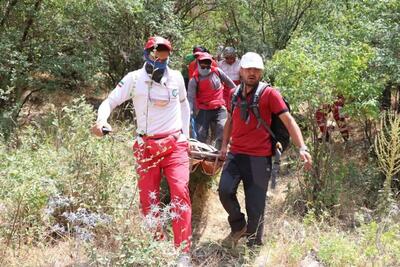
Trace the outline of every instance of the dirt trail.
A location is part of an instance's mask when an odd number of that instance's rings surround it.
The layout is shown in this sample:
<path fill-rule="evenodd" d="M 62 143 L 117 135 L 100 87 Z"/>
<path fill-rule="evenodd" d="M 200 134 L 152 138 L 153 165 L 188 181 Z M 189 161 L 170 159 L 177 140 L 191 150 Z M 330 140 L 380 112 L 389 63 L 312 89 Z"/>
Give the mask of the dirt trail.
<path fill-rule="evenodd" d="M 199 212 L 199 205 L 202 208 L 201 221 L 197 221 L 200 216 L 194 216 L 194 230 L 195 234 L 194 238 L 197 243 L 208 242 L 219 242 L 229 234 L 229 228 L 227 220 L 227 214 L 219 200 L 216 185 L 207 191 L 206 187 L 198 188 L 192 200 L 193 204 L 193 213 L 195 214 Z M 282 210 L 281 208 L 285 199 L 285 191 L 289 179 L 293 179 L 286 176 L 278 177 L 278 183 L 275 189 L 268 189 L 267 198 L 266 214 L 265 217 L 267 221 L 274 221 Z M 238 188 L 238 196 L 243 212 L 245 212 L 244 195 L 242 184 Z M 219 177 L 217 177 L 214 183 L 218 183 Z M 201 228 L 201 230 L 197 229 L 196 227 Z"/>
<path fill-rule="evenodd" d="M 228 235 L 230 231 L 227 219 L 227 214 L 219 200 L 215 184 L 212 189 L 205 187 L 196 188 L 196 192 L 193 196 L 192 200 L 193 206 L 193 239 L 194 237 L 193 256 L 194 266 L 242 266 L 243 256 L 243 249 L 235 249 L 231 250 L 221 247 L 221 241 Z M 265 219 L 266 219 L 266 235 L 269 230 L 268 224 L 275 224 L 282 220 L 282 208 L 285 197 L 285 192 L 287 184 L 290 178 L 286 176 L 278 178 L 277 187 L 273 190 L 269 189 Z M 238 191 L 238 197 L 243 211 L 244 209 L 244 194 L 242 185 L 240 185 Z M 258 259 L 259 255 L 255 255 L 254 259 L 254 264 L 259 265 L 257 261 L 264 261 L 260 266 L 265 265 L 265 259 Z M 244 247 L 245 240 L 243 238 L 240 243 Z M 217 184 L 219 177 L 213 182 Z"/>

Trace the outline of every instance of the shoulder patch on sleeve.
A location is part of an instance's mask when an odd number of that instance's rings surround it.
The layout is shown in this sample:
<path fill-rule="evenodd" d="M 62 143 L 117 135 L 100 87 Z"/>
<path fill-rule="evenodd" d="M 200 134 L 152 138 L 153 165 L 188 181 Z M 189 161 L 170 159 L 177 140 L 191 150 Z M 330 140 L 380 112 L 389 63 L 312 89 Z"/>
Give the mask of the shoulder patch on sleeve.
<path fill-rule="evenodd" d="M 118 84 L 118 85 L 116 86 L 121 87 L 124 85 L 124 80 L 121 80 Z"/>

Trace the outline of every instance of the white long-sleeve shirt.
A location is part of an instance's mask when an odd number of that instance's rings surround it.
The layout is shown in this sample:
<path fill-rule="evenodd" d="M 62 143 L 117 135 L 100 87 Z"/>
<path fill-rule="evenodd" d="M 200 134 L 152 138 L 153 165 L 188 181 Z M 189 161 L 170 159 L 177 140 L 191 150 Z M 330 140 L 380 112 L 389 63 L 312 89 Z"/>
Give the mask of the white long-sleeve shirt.
<path fill-rule="evenodd" d="M 240 79 L 240 59 L 236 58 L 235 62 L 233 64 L 229 64 L 224 60 L 219 61 L 218 63 L 218 67 L 222 69 L 227 75 L 231 80 L 235 81 L 239 81 Z"/>
<path fill-rule="evenodd" d="M 148 75 L 144 68 L 128 73 L 102 103 L 99 108 L 97 121 L 106 122 L 112 110 L 119 105 L 128 100 L 132 99 L 135 111 L 137 124 L 137 133 L 149 135 L 167 133 L 180 130 L 182 129 L 184 135 L 188 138 L 189 134 L 190 110 L 183 78 L 181 72 L 167 68 L 159 84 L 155 82 Z"/>

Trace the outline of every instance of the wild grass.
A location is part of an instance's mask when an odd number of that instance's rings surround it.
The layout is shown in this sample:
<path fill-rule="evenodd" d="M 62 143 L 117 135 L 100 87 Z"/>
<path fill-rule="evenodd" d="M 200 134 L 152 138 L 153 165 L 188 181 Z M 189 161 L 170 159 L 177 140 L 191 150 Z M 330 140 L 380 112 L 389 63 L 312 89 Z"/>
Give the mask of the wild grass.
<path fill-rule="evenodd" d="M 0 266 L 173 266 L 180 251 L 173 248 L 168 203 L 158 208 L 167 212 L 163 225 L 169 236 L 168 240 L 156 242 L 140 214 L 136 184 L 135 163 L 132 156 L 131 143 L 133 127 L 126 125 L 117 125 L 114 135 L 99 139 L 90 135 L 89 128 L 94 119 L 94 113 L 82 98 L 65 107 L 53 107 L 50 112 L 19 131 L 12 143 L 0 142 Z M 219 202 L 215 184 L 193 187 L 194 201 L 194 225 L 195 240 L 191 255 L 194 266 L 302 266 L 307 261 L 327 266 L 400 266 L 400 211 L 398 202 L 392 201 L 384 216 L 377 212 L 376 201 L 380 182 L 373 164 L 366 165 L 365 154 L 362 161 L 354 155 L 351 160 L 336 160 L 331 171 L 334 175 L 326 186 L 336 190 L 319 196 L 320 201 L 330 200 L 318 207 L 330 207 L 322 210 L 307 204 L 302 172 L 297 172 L 296 165 L 291 163 L 290 174 L 279 178 L 278 187 L 268 198 L 266 214 L 265 246 L 255 249 L 248 249 L 243 239 L 237 248 L 228 249 L 221 246 L 221 241 L 229 232 L 226 213 Z M 239 191 L 239 198 L 243 203 L 243 192 Z"/>

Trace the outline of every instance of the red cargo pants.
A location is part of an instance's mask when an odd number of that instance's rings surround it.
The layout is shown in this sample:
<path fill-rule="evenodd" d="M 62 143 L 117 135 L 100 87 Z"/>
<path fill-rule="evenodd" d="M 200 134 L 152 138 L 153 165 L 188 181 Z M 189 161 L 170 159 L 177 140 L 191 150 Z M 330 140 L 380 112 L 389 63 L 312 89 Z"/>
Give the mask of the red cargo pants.
<path fill-rule="evenodd" d="M 166 216 L 172 220 L 172 225 L 174 236 L 174 243 L 176 247 L 182 247 L 184 252 L 189 252 L 190 248 L 190 241 L 192 232 L 191 225 L 191 204 L 188 187 L 189 179 L 189 170 L 188 142 L 175 142 L 174 149 L 161 157 L 156 156 L 152 157 L 147 156 L 143 161 L 143 153 L 137 153 L 138 150 L 148 148 L 151 150 L 146 142 L 140 146 L 136 142 L 134 146 L 135 156 L 138 162 L 137 171 L 139 175 L 138 186 L 140 193 L 140 200 L 142 213 L 146 219 L 151 216 L 150 220 L 156 220 L 162 217 L 166 218 L 164 214 L 160 214 L 160 201 L 159 197 L 160 189 L 160 184 L 163 173 L 166 178 L 170 191 L 171 202 L 169 205 L 171 208 Z M 156 227 L 159 228 L 163 220 L 161 219 Z"/>

